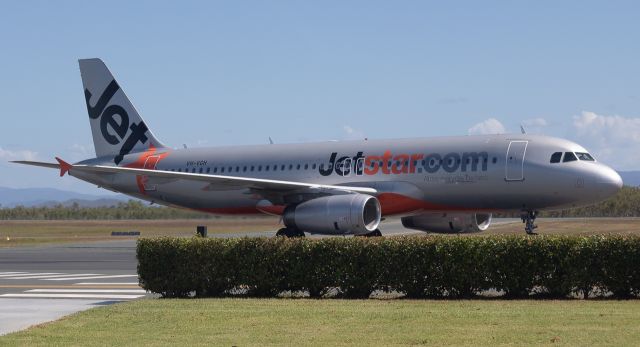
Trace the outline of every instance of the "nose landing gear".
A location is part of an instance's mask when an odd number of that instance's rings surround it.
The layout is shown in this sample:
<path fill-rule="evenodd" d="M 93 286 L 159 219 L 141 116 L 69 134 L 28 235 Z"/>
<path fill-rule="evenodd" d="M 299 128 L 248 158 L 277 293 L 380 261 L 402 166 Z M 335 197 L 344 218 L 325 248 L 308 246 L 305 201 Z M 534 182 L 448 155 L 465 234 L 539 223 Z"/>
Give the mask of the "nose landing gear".
<path fill-rule="evenodd" d="M 537 217 L 538 211 L 526 210 L 521 212 L 521 216 L 522 222 L 525 223 L 525 232 L 529 235 L 536 235 L 538 234 L 533 231 L 539 226 L 535 225 L 535 220 Z"/>

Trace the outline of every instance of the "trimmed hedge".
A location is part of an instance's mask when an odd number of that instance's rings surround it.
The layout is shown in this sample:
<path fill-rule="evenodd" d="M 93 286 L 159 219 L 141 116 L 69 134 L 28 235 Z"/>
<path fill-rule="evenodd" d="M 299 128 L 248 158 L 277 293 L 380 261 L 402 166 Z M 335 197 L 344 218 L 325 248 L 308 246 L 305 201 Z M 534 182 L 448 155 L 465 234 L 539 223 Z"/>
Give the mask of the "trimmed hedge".
<path fill-rule="evenodd" d="M 397 292 L 412 298 L 455 298 L 482 295 L 502 295 L 508 298 L 542 297 L 563 298 L 572 296 L 630 298 L 640 295 L 640 238 L 623 236 L 559 237 L 553 236 L 523 237 L 519 235 L 493 237 L 411 237 L 389 238 L 326 238 L 322 240 L 273 238 L 209 239 L 196 237 L 189 239 L 168 238 L 140 239 L 137 244 L 138 272 L 142 288 L 166 297 L 213 297 L 233 295 L 260 297 L 273 297 L 285 292 L 306 292 L 312 297 L 321 297 L 330 292 L 338 297 L 367 298 L 375 291 Z"/>

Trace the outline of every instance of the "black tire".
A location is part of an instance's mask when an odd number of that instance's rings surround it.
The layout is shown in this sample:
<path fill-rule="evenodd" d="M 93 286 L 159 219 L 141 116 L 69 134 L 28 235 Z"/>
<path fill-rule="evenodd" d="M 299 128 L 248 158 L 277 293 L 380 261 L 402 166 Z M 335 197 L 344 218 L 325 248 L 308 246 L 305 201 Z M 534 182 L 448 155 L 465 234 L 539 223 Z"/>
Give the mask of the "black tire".
<path fill-rule="evenodd" d="M 286 236 L 289 237 L 287 234 L 288 229 L 286 228 L 282 228 L 277 231 L 275 236 L 278 237 L 282 237 Z"/>
<path fill-rule="evenodd" d="M 299 237 L 303 237 L 305 236 L 303 231 L 296 229 L 291 228 L 287 228 L 286 236 L 289 238 Z"/>
<path fill-rule="evenodd" d="M 375 230 L 366 234 L 356 235 L 358 237 L 382 237 L 382 234 L 380 230 L 378 229 Z"/>

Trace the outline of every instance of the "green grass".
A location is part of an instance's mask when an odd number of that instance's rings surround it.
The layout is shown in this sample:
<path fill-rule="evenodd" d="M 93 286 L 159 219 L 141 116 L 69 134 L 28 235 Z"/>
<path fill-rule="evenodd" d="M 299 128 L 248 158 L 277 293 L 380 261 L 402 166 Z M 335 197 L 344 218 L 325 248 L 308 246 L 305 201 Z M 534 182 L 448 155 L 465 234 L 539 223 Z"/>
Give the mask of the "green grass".
<path fill-rule="evenodd" d="M 399 345 L 476 346 L 549 345 L 558 346 L 631 346 L 640 343 L 640 301 L 444 301 L 376 300 L 240 299 L 154 300 L 148 299 L 98 308 L 78 313 L 55 322 L 34 327 L 25 331 L 0 337 L 0 345 L 18 345 L 41 346 L 143 345 L 148 346 L 181 345 L 246 346 L 293 345 L 339 346 L 344 345 L 380 346 Z"/>
<path fill-rule="evenodd" d="M 194 236 L 197 225 L 207 225 L 209 234 L 264 231 L 276 231 L 279 227 L 277 218 L 220 218 L 215 219 L 151 220 L 23 220 L 16 220 L 0 221 L 0 248 L 20 246 L 29 246 L 54 243 L 75 243 L 112 240 L 135 239 L 135 237 L 111 237 L 111 231 L 140 231 L 143 237 L 173 236 L 180 237 Z"/>

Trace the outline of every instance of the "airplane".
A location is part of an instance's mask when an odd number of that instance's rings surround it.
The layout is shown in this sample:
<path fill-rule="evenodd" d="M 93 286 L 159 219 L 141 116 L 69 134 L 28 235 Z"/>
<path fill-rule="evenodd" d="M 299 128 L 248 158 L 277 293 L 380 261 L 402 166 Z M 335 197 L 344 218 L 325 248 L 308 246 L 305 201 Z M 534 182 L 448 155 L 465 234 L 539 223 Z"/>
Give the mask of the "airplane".
<path fill-rule="evenodd" d="M 264 214 L 280 216 L 284 227 L 277 231 L 276 236 L 298 237 L 310 234 L 381 236 L 380 223 L 388 217 L 399 218 L 405 228 L 437 233 L 467 233 L 488 230 L 494 212 L 521 211 L 526 233 L 533 235 L 538 211 L 570 208 L 593 204 L 614 195 L 623 185 L 621 177 L 611 168 L 595 160 L 584 147 L 565 139 L 529 134 L 510 134 L 402 139 L 339 141 L 313 143 L 253 145 L 209 148 L 171 148 L 159 142 L 101 59 L 80 59 L 79 64 L 95 149 L 96 157 L 71 164 L 56 157 L 57 163 L 22 161 L 16 163 L 59 169 L 60 176 L 69 175 L 107 189 L 154 203 L 218 214 L 247 215 Z"/>

